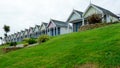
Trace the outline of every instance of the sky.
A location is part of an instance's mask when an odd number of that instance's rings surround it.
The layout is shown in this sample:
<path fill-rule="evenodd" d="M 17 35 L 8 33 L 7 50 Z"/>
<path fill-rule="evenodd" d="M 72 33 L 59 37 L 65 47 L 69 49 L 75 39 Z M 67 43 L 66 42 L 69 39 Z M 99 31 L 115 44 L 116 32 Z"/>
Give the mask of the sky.
<path fill-rule="evenodd" d="M 10 32 L 7 34 L 11 34 L 25 29 L 25 28 L 34 27 L 35 25 L 39 25 L 43 22 L 49 23 L 50 19 L 60 20 L 61 21 L 66 21 L 70 15 L 73 9 L 74 9 L 84 12 L 90 3 L 90 0 L 0 0 L 0 36 L 3 36 L 4 32 L 3 27 L 5 24 L 10 26 Z M 120 14 L 120 0 L 91 0 L 91 4 L 92 3 L 96 5 L 100 6 L 111 11 L 116 14 Z"/>

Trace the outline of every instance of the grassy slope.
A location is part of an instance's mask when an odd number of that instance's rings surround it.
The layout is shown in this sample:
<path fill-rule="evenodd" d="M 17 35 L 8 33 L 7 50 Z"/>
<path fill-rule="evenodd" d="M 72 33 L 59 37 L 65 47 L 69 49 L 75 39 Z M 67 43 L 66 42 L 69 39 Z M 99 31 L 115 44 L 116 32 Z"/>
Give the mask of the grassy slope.
<path fill-rule="evenodd" d="M 120 24 L 115 24 L 113 25 L 96 29 L 83 32 L 79 33 L 73 33 L 66 35 L 59 36 L 45 43 L 40 46 L 37 46 L 29 48 L 22 49 L 17 51 L 11 52 L 2 56 L 0 56 L 0 67 L 3 68 L 72 68 L 76 65 L 78 65 L 78 66 L 82 64 L 88 63 L 97 65 L 98 67 L 102 67 L 111 68 L 116 66 L 120 66 Z"/>
<path fill-rule="evenodd" d="M 8 47 L 8 45 L 1 45 L 0 48 L 0 55 L 4 54 L 3 53 L 3 50 L 2 49 L 6 47 Z"/>

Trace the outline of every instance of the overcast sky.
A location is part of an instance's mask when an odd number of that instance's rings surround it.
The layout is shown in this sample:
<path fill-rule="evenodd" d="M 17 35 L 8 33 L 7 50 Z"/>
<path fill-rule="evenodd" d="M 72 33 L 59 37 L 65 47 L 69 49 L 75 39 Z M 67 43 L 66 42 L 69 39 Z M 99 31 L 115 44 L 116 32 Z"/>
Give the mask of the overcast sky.
<path fill-rule="evenodd" d="M 3 36 L 4 32 L 2 28 L 3 28 L 4 24 L 8 25 L 10 26 L 10 30 L 11 30 L 9 34 L 20 31 L 20 30 L 24 30 L 25 28 L 34 27 L 36 24 L 39 25 L 42 23 L 40 22 L 46 22 L 48 23 L 50 19 L 54 19 L 64 21 L 66 21 L 69 16 L 71 13 L 73 9 L 80 10 L 78 11 L 83 11 L 83 13 L 89 4 L 90 2 L 90 0 L 0 0 L 0 36 Z M 116 14 L 120 14 L 120 0 L 92 0 L 92 3 L 105 8 L 115 13 Z"/>

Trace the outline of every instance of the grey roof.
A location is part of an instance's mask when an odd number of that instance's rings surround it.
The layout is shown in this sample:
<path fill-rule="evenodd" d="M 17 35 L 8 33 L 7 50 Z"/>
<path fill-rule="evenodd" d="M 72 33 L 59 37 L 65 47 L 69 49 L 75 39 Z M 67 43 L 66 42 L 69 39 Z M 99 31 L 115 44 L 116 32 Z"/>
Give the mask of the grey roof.
<path fill-rule="evenodd" d="M 57 27 L 67 27 L 68 26 L 68 23 L 66 22 L 55 20 L 50 20 L 54 22 Z M 72 26 L 69 25 L 71 28 Z"/>
<path fill-rule="evenodd" d="M 48 23 L 43 22 L 43 23 L 47 28 Z"/>
<path fill-rule="evenodd" d="M 36 25 L 34 26 L 39 28 L 40 26 L 41 25 Z"/>
<path fill-rule="evenodd" d="M 68 22 L 75 11 L 77 13 L 82 17 L 83 13 L 83 12 L 77 10 L 73 10 L 67 21 Z"/>
<path fill-rule="evenodd" d="M 103 11 L 104 14 L 110 15 L 115 17 L 119 17 L 113 13 L 112 12 L 108 10 L 103 8 L 93 4 L 92 5 Z"/>
<path fill-rule="evenodd" d="M 27 30 L 29 29 L 24 29 Z"/>
<path fill-rule="evenodd" d="M 33 29 L 33 27 L 28 28 L 31 29 Z"/>
<path fill-rule="evenodd" d="M 21 32 L 24 32 L 24 30 L 21 30 Z"/>
<path fill-rule="evenodd" d="M 83 12 L 77 10 L 73 10 L 75 11 L 80 15 L 84 14 L 83 13 Z"/>

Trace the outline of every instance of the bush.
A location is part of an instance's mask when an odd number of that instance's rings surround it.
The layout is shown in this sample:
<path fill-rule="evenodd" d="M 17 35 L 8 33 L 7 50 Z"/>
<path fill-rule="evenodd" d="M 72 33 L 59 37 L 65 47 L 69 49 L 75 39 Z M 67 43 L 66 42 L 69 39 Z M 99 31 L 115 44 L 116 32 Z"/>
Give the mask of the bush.
<path fill-rule="evenodd" d="M 28 41 L 28 44 L 32 44 L 36 43 L 36 40 L 32 38 L 31 37 Z"/>
<path fill-rule="evenodd" d="M 23 39 L 23 42 L 28 43 L 29 39 L 30 38 L 27 38 Z"/>
<path fill-rule="evenodd" d="M 32 38 L 26 38 L 23 40 L 25 43 L 32 44 L 36 43 L 36 40 Z"/>
<path fill-rule="evenodd" d="M 93 14 L 87 18 L 87 20 L 89 23 L 90 24 L 100 23 L 102 19 L 102 16 L 99 14 Z"/>
<path fill-rule="evenodd" d="M 11 41 L 10 46 L 16 46 L 18 44 L 16 42 L 12 42 Z"/>
<path fill-rule="evenodd" d="M 106 26 L 109 25 L 113 24 L 111 23 L 97 23 L 95 24 L 91 24 L 82 26 L 79 28 L 79 32 L 87 30 L 93 29 Z"/>
<path fill-rule="evenodd" d="M 25 47 L 29 45 L 30 44 L 26 43 L 23 45 Z"/>
<path fill-rule="evenodd" d="M 41 35 L 43 36 L 39 36 L 38 39 L 38 43 L 40 43 L 40 44 L 45 42 L 49 40 L 50 38 L 50 36 L 46 35 Z"/>

